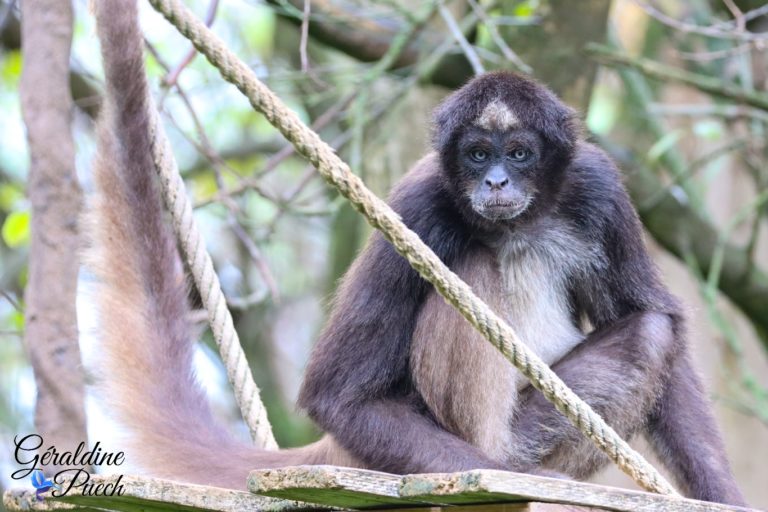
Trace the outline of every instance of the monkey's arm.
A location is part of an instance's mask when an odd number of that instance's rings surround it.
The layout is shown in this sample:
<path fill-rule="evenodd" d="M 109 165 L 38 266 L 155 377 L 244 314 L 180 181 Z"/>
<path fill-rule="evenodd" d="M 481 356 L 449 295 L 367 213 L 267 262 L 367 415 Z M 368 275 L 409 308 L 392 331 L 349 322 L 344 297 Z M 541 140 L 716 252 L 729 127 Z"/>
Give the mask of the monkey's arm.
<path fill-rule="evenodd" d="M 595 329 L 584 342 L 553 367 L 555 372 L 626 439 L 642 431 L 649 435 L 659 456 L 674 476 L 682 491 L 694 498 L 737 505 L 746 505 L 730 470 L 723 444 L 699 378 L 691 367 L 686 341 L 683 315 L 676 300 L 663 285 L 642 240 L 641 226 L 613 164 L 600 150 L 588 145 L 574 162 L 568 215 L 581 230 L 600 243 L 606 259 L 604 267 L 574 283 L 574 309 L 588 316 Z M 600 452 L 536 391 L 529 387 L 521 395 L 520 412 L 512 430 L 521 449 L 513 456 L 512 468 L 525 471 L 540 465 L 581 479 L 588 478 L 608 462 L 607 457 Z"/>
<path fill-rule="evenodd" d="M 417 316 L 430 285 L 377 233 L 355 262 L 341 284 L 328 325 L 317 342 L 308 366 L 298 402 L 322 428 L 333 435 L 341 445 L 371 468 L 393 472 L 457 471 L 472 468 L 500 467 L 482 455 L 479 450 L 439 427 L 426 411 L 421 399 L 413 389 L 409 373 L 409 347 Z M 461 222 L 450 217 L 450 210 L 441 197 L 442 184 L 429 157 L 394 190 L 391 204 L 409 226 L 449 265 L 466 247 L 468 236 L 461 231 Z"/>

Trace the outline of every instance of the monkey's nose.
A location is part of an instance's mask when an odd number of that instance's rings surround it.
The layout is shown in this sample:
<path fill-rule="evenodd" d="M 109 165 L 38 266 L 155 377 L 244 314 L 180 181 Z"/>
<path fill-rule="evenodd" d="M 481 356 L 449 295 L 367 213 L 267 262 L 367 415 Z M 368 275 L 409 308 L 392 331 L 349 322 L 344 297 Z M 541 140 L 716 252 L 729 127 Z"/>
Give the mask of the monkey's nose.
<path fill-rule="evenodd" d="M 505 176 L 503 177 L 486 177 L 485 184 L 492 190 L 501 190 L 505 188 L 509 183 L 509 179 Z"/>
<path fill-rule="evenodd" d="M 503 189 L 510 183 L 509 178 L 502 165 L 494 165 L 487 173 L 484 178 L 484 184 L 492 191 L 498 191 Z"/>

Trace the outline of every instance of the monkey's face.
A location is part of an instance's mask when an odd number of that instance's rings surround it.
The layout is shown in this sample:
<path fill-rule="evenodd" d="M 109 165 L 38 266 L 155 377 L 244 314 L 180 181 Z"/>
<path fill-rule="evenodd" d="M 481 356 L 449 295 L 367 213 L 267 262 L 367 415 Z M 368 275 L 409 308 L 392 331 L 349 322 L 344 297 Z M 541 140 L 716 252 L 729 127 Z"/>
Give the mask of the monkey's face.
<path fill-rule="evenodd" d="M 541 139 L 535 132 L 522 128 L 505 129 L 485 129 L 478 126 L 472 126 L 461 136 L 458 146 L 459 188 L 466 196 L 473 210 L 485 219 L 495 222 L 514 219 L 531 206 L 537 194 L 536 175 L 541 153 Z"/>

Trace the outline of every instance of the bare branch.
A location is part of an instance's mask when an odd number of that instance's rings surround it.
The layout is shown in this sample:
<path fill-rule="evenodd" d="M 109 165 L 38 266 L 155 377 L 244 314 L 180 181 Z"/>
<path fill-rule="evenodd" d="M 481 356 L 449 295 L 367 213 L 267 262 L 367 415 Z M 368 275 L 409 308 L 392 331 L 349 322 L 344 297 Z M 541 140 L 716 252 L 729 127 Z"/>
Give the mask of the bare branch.
<path fill-rule="evenodd" d="M 768 33 L 754 33 L 743 30 L 729 30 L 718 25 L 702 26 L 678 20 L 664 13 L 649 3 L 635 0 L 635 4 L 645 11 L 649 15 L 661 23 L 682 32 L 696 34 L 713 38 L 747 41 L 764 41 L 768 40 Z M 745 23 L 746 18 L 743 14 L 740 18 L 742 23 Z"/>
<path fill-rule="evenodd" d="M 711 117 L 720 117 L 726 119 L 755 119 L 764 122 L 768 122 L 768 112 L 760 109 L 746 107 L 742 105 L 708 104 L 662 104 L 657 103 L 649 105 L 649 109 L 652 113 L 668 116 Z"/>
<path fill-rule="evenodd" d="M 650 77 L 662 80 L 674 81 L 688 85 L 710 94 L 753 106 L 768 111 L 768 94 L 745 90 L 733 84 L 727 84 L 718 78 L 690 72 L 640 57 L 634 57 L 606 46 L 592 43 L 587 46 L 587 51 L 600 62 L 607 65 L 618 65 L 633 68 Z"/>
<path fill-rule="evenodd" d="M 465 37 L 452 14 L 446 7 L 443 0 L 438 0 L 438 9 L 449 30 L 458 43 L 471 65 L 475 75 L 484 73 L 485 69 L 480 59 L 472 46 Z"/>
<path fill-rule="evenodd" d="M 222 202 L 228 210 L 227 221 L 230 228 L 243 245 L 254 263 L 274 301 L 279 302 L 279 289 L 270 268 L 264 259 L 259 249 L 238 221 L 238 207 L 230 197 Z M 189 142 L 195 145 L 198 151 L 210 161 L 219 190 L 223 190 L 224 184 L 222 173 L 223 161 L 211 144 L 204 127 L 185 91 L 177 82 L 174 87 L 192 119 L 200 144 L 188 137 Z M 152 45 L 147 43 L 147 47 L 161 66 L 168 70 L 168 65 L 161 59 L 158 53 Z M 180 129 L 181 134 L 187 135 Z"/>
<path fill-rule="evenodd" d="M 309 34 L 317 40 L 363 62 L 379 61 L 387 52 L 396 34 L 402 31 L 402 24 L 392 23 L 385 24 L 370 20 L 363 10 L 356 12 L 346 11 L 331 2 L 314 0 L 308 28 Z M 472 73 L 472 67 L 462 54 L 442 61 L 433 76 L 433 82 L 439 85 L 454 87 L 463 83 Z M 406 46 L 389 69 L 399 69 L 411 66 L 418 62 L 421 48 L 432 46 L 431 42 L 443 40 L 441 34 L 430 33 L 425 35 L 423 41 L 412 41 Z M 304 0 L 267 0 L 280 16 L 300 27 L 303 21 Z"/>
<path fill-rule="evenodd" d="M 736 24 L 736 32 L 744 32 L 746 28 L 746 22 L 744 18 L 744 15 L 740 8 L 731 0 L 723 0 L 723 2 L 729 10 L 734 17 Z"/>
<path fill-rule="evenodd" d="M 194 48 L 190 48 L 185 56 L 173 71 L 169 72 L 165 79 L 163 81 L 165 85 L 169 87 L 175 85 L 181 73 L 194 59 L 198 52 Z M 215 19 L 219 3 L 219 0 L 211 0 L 204 21 L 206 25 L 210 27 L 213 23 Z"/>
<path fill-rule="evenodd" d="M 528 74 L 532 73 L 533 69 L 522 60 L 509 46 L 499 32 L 496 24 L 492 21 L 483 7 L 475 0 L 468 0 L 470 5 L 474 11 L 487 28 L 490 35 L 494 42 L 506 59 L 514 64 L 518 70 Z"/>
<path fill-rule="evenodd" d="M 311 8 L 311 0 L 304 0 L 303 15 L 301 27 L 300 55 L 302 72 L 308 73 L 309 69 L 309 65 L 307 51 L 309 28 L 309 23 Z"/>

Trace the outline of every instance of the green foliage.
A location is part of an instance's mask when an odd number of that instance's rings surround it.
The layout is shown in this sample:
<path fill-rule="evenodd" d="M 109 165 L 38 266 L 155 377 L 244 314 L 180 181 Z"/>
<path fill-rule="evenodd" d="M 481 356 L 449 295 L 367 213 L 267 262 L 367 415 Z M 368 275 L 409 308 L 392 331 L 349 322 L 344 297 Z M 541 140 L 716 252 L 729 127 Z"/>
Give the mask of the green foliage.
<path fill-rule="evenodd" d="M 262 5 L 258 5 L 249 11 L 248 17 L 238 18 L 237 22 L 241 27 L 239 32 L 245 36 L 244 44 L 250 49 L 257 52 L 262 55 L 271 55 L 273 52 L 273 47 L 276 23 L 274 11 L 266 6 Z"/>
<path fill-rule="evenodd" d="M 589 107 L 586 123 L 590 131 L 598 135 L 605 136 L 609 134 L 614 127 L 619 117 L 621 97 L 614 88 L 599 84 L 595 86 Z"/>
<path fill-rule="evenodd" d="M 16 211 L 9 214 L 2 226 L 2 238 L 6 245 L 11 248 L 17 248 L 28 244 L 30 237 L 30 211 Z"/>
<path fill-rule="evenodd" d="M 19 332 L 23 331 L 25 323 L 24 312 L 15 310 L 9 314 L 8 323 L 10 325 Z"/>
<path fill-rule="evenodd" d="M 218 191 L 218 188 L 215 177 L 212 173 L 200 173 L 191 178 L 186 181 L 189 190 L 192 196 L 198 200 L 203 200 L 214 197 Z"/>
<path fill-rule="evenodd" d="M 0 210 L 7 212 L 12 210 L 24 197 L 23 192 L 19 186 L 14 183 L 8 182 L 0 183 Z"/>
<path fill-rule="evenodd" d="M 514 7 L 513 12 L 512 10 L 514 16 L 524 18 L 534 16 L 542 3 L 538 0 L 525 0 Z"/>
<path fill-rule="evenodd" d="M 20 51 L 9 51 L 0 60 L 0 80 L 7 86 L 11 88 L 17 88 L 21 76 L 22 66 L 22 59 Z"/>
<path fill-rule="evenodd" d="M 654 143 L 648 151 L 647 156 L 649 162 L 652 163 L 658 162 L 665 153 L 674 149 L 684 134 L 683 130 L 675 130 L 667 133 Z"/>
<path fill-rule="evenodd" d="M 693 132 L 699 138 L 712 141 L 721 139 L 724 134 L 724 128 L 721 122 L 709 119 L 704 119 L 693 124 Z"/>

